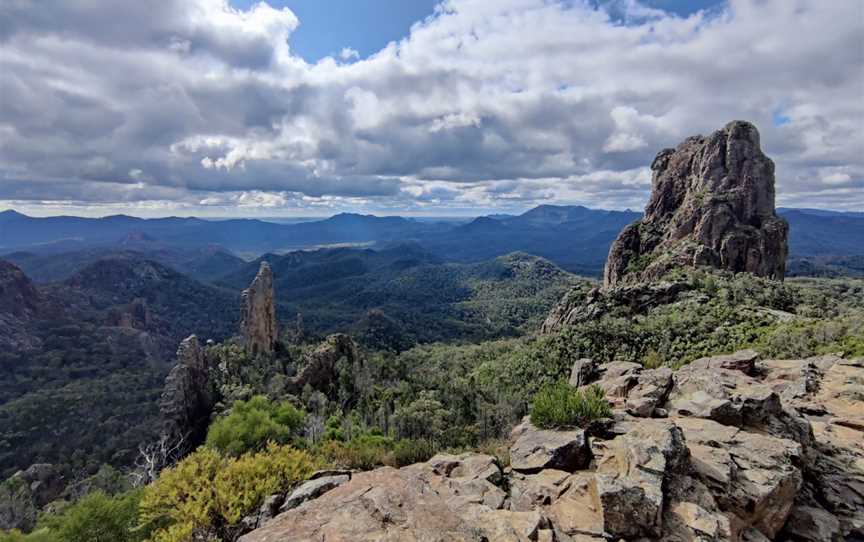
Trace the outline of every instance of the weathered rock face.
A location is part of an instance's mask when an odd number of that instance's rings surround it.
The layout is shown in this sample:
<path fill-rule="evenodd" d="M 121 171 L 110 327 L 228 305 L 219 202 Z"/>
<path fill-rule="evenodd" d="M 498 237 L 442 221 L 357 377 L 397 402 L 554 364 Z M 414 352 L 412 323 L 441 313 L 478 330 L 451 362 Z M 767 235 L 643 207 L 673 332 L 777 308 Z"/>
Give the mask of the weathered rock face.
<path fill-rule="evenodd" d="M 587 438 L 583 430 L 557 431 L 539 430 L 526 420 L 514 429 L 511 437 L 515 441 L 510 451 L 512 468 L 517 471 L 527 473 L 535 472 L 545 469 L 556 469 L 572 471 L 586 467 L 590 461 L 590 455 Z"/>
<path fill-rule="evenodd" d="M 246 351 L 251 355 L 269 355 L 273 353 L 278 339 L 278 332 L 275 307 L 272 270 L 267 262 L 262 262 L 257 275 L 248 288 L 242 292 L 241 301 L 241 334 Z"/>
<path fill-rule="evenodd" d="M 177 351 L 177 363 L 172 369 L 166 379 L 164 390 L 159 403 L 160 412 L 164 421 L 163 433 L 177 439 L 182 438 L 192 446 L 201 440 L 201 432 L 206 430 L 206 421 L 212 411 L 214 403 L 214 397 L 208 364 L 203 350 L 196 336 L 192 335 L 182 341 Z"/>
<path fill-rule="evenodd" d="M 17 529 L 28 531 L 34 527 L 40 510 L 49 503 L 59 497 L 65 486 L 65 481 L 61 473 L 52 464 L 34 464 L 25 470 L 19 471 L 8 479 L 0 483 L 0 530 Z"/>
<path fill-rule="evenodd" d="M 583 431 L 540 431 L 526 422 L 513 430 L 510 468 L 502 470 L 493 457 L 479 454 L 439 455 L 427 462 L 400 469 L 387 468 L 308 483 L 295 491 L 297 504 L 241 539 L 245 542 L 272 542 L 284 540 L 530 541 L 597 542 L 612 540 L 716 541 L 759 542 L 770 540 L 821 541 L 860 540 L 864 535 L 864 361 L 825 356 L 803 360 L 761 360 L 751 351 L 707 358 L 674 372 L 666 368 L 647 370 L 626 361 L 598 364 L 586 359 L 577 361 L 573 371 L 577 385 L 597 384 L 613 393 L 614 417 Z M 723 401 L 721 412 L 674 408 L 678 401 L 698 402 Z M 578 450 L 579 461 L 552 461 L 569 451 Z M 693 381 L 693 372 L 707 376 Z"/>
<path fill-rule="evenodd" d="M 611 288 L 623 282 L 631 283 L 656 279 L 675 267 L 704 265 L 783 280 L 785 271 L 788 225 L 775 214 L 774 163 L 761 152 L 758 130 L 751 123 L 734 121 L 707 137 L 689 137 L 675 149 L 665 149 L 658 154 L 651 166 L 653 172 L 652 193 L 643 218 L 624 229 L 611 247 L 604 274 L 604 288 Z"/>

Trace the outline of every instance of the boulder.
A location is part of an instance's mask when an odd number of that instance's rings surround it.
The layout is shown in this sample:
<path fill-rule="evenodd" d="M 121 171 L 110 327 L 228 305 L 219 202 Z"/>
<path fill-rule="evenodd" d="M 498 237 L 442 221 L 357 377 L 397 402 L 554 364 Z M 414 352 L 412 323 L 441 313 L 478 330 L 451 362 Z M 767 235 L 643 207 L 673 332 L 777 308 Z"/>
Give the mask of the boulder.
<path fill-rule="evenodd" d="M 350 475 L 334 475 L 332 476 L 325 476 L 309 480 L 301 485 L 291 492 L 279 509 L 279 513 L 295 508 L 305 502 L 317 498 L 327 492 L 349 481 Z"/>
<path fill-rule="evenodd" d="M 597 365 L 591 358 L 584 358 L 576 361 L 572 366 L 569 380 L 569 384 L 577 388 L 588 384 L 594 379 Z"/>
<path fill-rule="evenodd" d="M 795 441 L 744 431 L 709 420 L 693 418 L 679 418 L 674 421 L 682 429 L 691 457 L 691 464 L 697 477 L 709 488 L 723 510 L 734 515 L 733 530 L 738 531 L 753 527 L 770 539 L 774 538 L 785 523 L 802 483 L 802 473 L 799 466 L 802 460 L 802 446 Z"/>
<path fill-rule="evenodd" d="M 590 461 L 591 457 L 587 438 L 584 430 L 572 430 L 564 431 L 542 430 L 534 427 L 530 422 L 526 421 L 513 430 L 514 442 L 510 449 L 510 465 L 515 472 L 532 473 L 545 469 L 555 469 L 571 472 L 586 467 Z"/>
<path fill-rule="evenodd" d="M 782 438 L 790 438 L 807 447 L 812 440 L 812 431 L 809 423 L 796 412 L 784 406 L 779 396 L 770 385 L 739 370 L 708 367 L 710 360 L 697 365 L 688 365 L 674 373 L 673 384 L 664 407 L 672 416 L 686 416 L 710 419 L 726 425 L 757 429 Z"/>
<path fill-rule="evenodd" d="M 572 482 L 570 473 L 554 469 L 547 469 L 534 474 L 524 474 L 514 471 L 511 475 L 509 481 L 510 494 L 509 509 L 516 511 L 525 511 L 537 509 L 542 506 L 549 506 L 556 502 L 570 487 Z"/>
<path fill-rule="evenodd" d="M 774 163 L 760 150 L 760 137 L 755 125 L 741 121 L 734 121 L 707 137 L 699 136 L 686 138 L 677 148 L 661 150 L 651 165 L 653 173 L 651 196 L 643 217 L 623 230 L 611 246 L 604 273 L 604 288 L 609 289 L 624 283 L 637 283 L 659 279 L 670 270 L 684 266 L 707 266 L 782 280 L 785 272 L 788 224 L 775 214 Z"/>
<path fill-rule="evenodd" d="M 664 402 L 671 387 L 673 372 L 667 367 L 660 368 L 643 371 L 638 375 L 636 385 L 628 392 L 625 406 L 629 414 L 640 417 L 651 417 Z"/>
<path fill-rule="evenodd" d="M 241 319 L 240 328 L 242 340 L 246 351 L 249 355 L 270 355 L 274 352 L 278 337 L 278 329 L 277 325 L 272 270 L 267 262 L 261 262 L 258 273 L 248 288 L 241 293 Z"/>
<path fill-rule="evenodd" d="M 732 354 L 701 358 L 691 362 L 689 366 L 695 369 L 722 369 L 739 371 L 744 373 L 750 375 L 754 372 L 756 363 L 759 358 L 759 354 L 751 349 L 736 352 Z"/>
<path fill-rule="evenodd" d="M 661 536 L 664 498 L 664 483 L 686 467 L 689 455 L 681 429 L 671 422 L 663 420 L 645 420 L 624 435 L 615 438 L 609 445 L 609 451 L 597 465 L 596 480 L 596 492 L 602 514 L 604 531 L 614 536 L 629 538 L 641 536 L 657 537 Z"/>
<path fill-rule="evenodd" d="M 798 541 L 815 542 L 839 542 L 843 540 L 839 521 L 836 516 L 817 506 L 795 506 L 789 516 L 789 520 L 784 528 L 783 534 L 789 539 Z"/>

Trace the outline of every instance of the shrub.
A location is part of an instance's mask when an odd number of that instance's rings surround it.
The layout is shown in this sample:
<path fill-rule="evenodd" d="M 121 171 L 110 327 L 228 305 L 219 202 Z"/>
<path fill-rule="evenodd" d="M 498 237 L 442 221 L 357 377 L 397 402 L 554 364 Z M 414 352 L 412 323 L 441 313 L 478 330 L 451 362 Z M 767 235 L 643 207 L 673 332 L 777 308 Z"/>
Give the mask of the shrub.
<path fill-rule="evenodd" d="M 238 401 L 234 403 L 229 414 L 214 421 L 209 428 L 206 441 L 207 445 L 231 456 L 238 456 L 245 452 L 261 449 L 267 442 L 288 443 L 303 427 L 305 414 L 287 402 L 276 403 L 263 396 L 255 396 L 246 401 Z"/>
<path fill-rule="evenodd" d="M 593 420 L 610 416 L 612 411 L 605 398 L 604 393 L 598 386 L 576 389 L 572 387 L 563 379 L 553 384 L 548 384 L 542 387 L 533 398 L 530 414 L 532 422 L 539 427 L 548 428 L 582 426 Z"/>
<path fill-rule="evenodd" d="M 397 442 L 393 450 L 393 460 L 396 466 L 400 467 L 422 462 L 429 460 L 437 451 L 436 447 L 428 441 L 406 439 L 402 439 Z"/>
<path fill-rule="evenodd" d="M 204 446 L 173 467 L 165 470 L 157 480 L 145 489 L 140 508 L 142 527 L 154 529 L 152 540 L 156 542 L 179 542 L 197 538 L 206 539 L 228 539 L 241 519 L 259 506 L 267 495 L 286 491 L 309 476 L 317 465 L 306 452 L 271 442 L 263 451 L 234 458 L 221 456 L 218 451 Z"/>
<path fill-rule="evenodd" d="M 392 454 L 394 443 L 393 439 L 388 437 L 372 435 L 362 435 L 347 442 L 327 441 L 322 444 L 318 450 L 319 454 L 330 464 L 336 467 L 363 470 L 368 470 L 383 465 L 394 465 L 394 460 Z"/>
<path fill-rule="evenodd" d="M 47 539 L 62 542 L 136 542 L 146 539 L 147 531 L 135 529 L 138 519 L 138 508 L 142 490 L 136 490 L 115 497 L 111 497 L 100 491 L 89 494 L 57 515 L 44 516 L 39 526 L 53 536 Z M 22 539 L 29 542 L 41 539 L 35 537 Z"/>
<path fill-rule="evenodd" d="M 30 533 L 25 534 L 16 529 L 6 532 L 0 531 L 0 542 L 61 542 L 56 535 L 46 528 L 40 528 Z"/>

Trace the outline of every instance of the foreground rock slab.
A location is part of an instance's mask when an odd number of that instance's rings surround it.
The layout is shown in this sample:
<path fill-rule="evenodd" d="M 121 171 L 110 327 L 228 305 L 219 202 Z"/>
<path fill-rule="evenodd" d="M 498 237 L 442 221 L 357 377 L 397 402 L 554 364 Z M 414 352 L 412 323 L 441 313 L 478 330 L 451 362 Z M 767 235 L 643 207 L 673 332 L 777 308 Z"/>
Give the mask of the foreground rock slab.
<path fill-rule="evenodd" d="M 494 457 L 482 454 L 438 455 L 426 462 L 399 469 L 387 468 L 356 474 L 336 487 L 320 477 L 296 489 L 298 504 L 242 538 L 242 542 L 309 541 L 507 541 L 590 542 L 662 540 L 668 542 L 763 542 L 773 540 L 815 542 L 864 539 L 864 361 L 825 356 L 803 360 L 761 360 L 750 351 L 706 359 L 674 372 L 664 368 L 648 370 L 622 362 L 599 364 L 581 359 L 573 372 L 576 385 L 604 384 L 608 392 L 616 394 L 614 416 L 583 431 L 549 431 L 537 429 L 527 419 L 514 429 L 511 439 L 511 467 L 503 470 Z M 703 410 L 675 408 L 676 401 L 684 401 L 725 406 Z M 654 405 L 650 409 L 635 408 L 634 403 Z"/>

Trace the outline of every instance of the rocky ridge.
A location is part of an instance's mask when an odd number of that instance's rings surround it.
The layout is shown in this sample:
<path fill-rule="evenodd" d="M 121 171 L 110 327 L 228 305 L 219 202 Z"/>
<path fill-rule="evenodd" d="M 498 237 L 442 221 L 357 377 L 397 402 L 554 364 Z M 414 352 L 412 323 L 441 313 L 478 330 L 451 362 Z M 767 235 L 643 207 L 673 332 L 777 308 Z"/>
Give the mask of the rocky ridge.
<path fill-rule="evenodd" d="M 708 266 L 783 280 L 787 250 L 788 224 L 775 214 L 774 163 L 760 150 L 760 137 L 755 125 L 742 121 L 734 121 L 707 137 L 699 136 L 687 138 L 677 148 L 661 150 L 650 166 L 653 172 L 651 197 L 643 217 L 623 230 L 611 247 L 604 272 L 604 288 L 610 288 L 622 283 L 634 283 L 662 277 L 668 270 L 683 266 Z"/>
<path fill-rule="evenodd" d="M 272 270 L 267 262 L 261 262 L 258 273 L 248 288 L 243 291 L 241 297 L 241 308 L 242 312 L 240 325 L 242 339 L 247 353 L 251 355 L 270 355 L 274 352 L 278 337 L 278 331 L 275 307 Z"/>
<path fill-rule="evenodd" d="M 540 430 L 526 420 L 511 434 L 510 465 L 504 468 L 495 457 L 482 454 L 438 455 L 426 462 L 399 469 L 387 467 L 343 477 L 332 483 L 308 482 L 293 493 L 303 495 L 324 494 L 299 502 L 240 539 L 244 542 L 271 542 L 279 540 L 552 541 L 654 540 L 677 541 L 829 541 L 858 540 L 864 538 L 864 359 L 851 360 L 831 355 L 801 360 L 760 360 L 756 352 L 744 351 L 733 355 L 704 358 L 674 372 L 670 368 L 647 369 L 629 361 L 598 364 L 587 358 L 574 364 L 572 382 L 578 385 L 601 385 L 614 407 L 612 418 L 565 431 Z"/>

